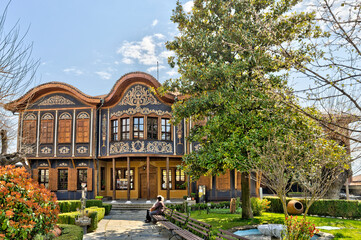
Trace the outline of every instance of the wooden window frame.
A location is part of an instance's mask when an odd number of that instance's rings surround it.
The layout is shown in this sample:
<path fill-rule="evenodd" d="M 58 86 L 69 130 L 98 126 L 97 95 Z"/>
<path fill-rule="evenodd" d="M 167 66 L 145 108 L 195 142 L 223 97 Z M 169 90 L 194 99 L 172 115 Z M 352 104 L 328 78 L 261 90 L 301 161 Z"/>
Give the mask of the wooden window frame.
<path fill-rule="evenodd" d="M 133 140 L 144 140 L 145 138 L 145 131 L 144 126 L 145 120 L 145 116 L 136 116 L 134 117 L 133 118 L 133 135 L 132 133 Z M 135 119 L 139 119 L 137 124 L 135 123 Z M 138 130 L 135 130 L 135 126 L 137 125 L 138 126 Z M 142 119 L 142 124 L 140 124 L 140 119 Z M 137 132 L 138 137 L 135 137 L 135 135 Z M 141 138 L 140 136 L 141 132 L 143 136 Z M 143 130 L 140 130 L 140 128 L 141 126 Z"/>
<path fill-rule="evenodd" d="M 113 142 L 115 141 L 119 141 L 119 119 L 111 119 L 110 122 L 110 132 L 111 134 L 110 139 L 111 137 L 110 141 Z M 113 124 L 116 123 L 115 125 Z"/>
<path fill-rule="evenodd" d="M 157 117 L 147 116 L 147 139 L 152 140 L 158 140 L 159 138 L 159 118 Z M 154 122 L 151 121 L 155 121 L 155 125 Z M 151 134 L 151 136 L 148 135 Z M 151 124 L 152 122 L 152 126 Z"/>
<path fill-rule="evenodd" d="M 166 168 L 161 168 L 161 190 L 167 190 L 166 181 L 167 176 L 166 175 Z M 174 181 L 172 177 L 173 175 L 174 177 L 174 168 L 169 168 L 169 189 L 171 190 L 175 189 L 173 188 L 174 184 L 173 183 Z"/>
<path fill-rule="evenodd" d="M 87 184 L 88 180 L 88 169 L 86 168 L 78 168 L 76 169 L 77 173 L 77 190 L 82 190 L 81 183 L 83 183 L 83 182 L 85 183 Z M 84 182 L 84 178 L 82 182 L 80 182 L 80 177 L 79 173 L 85 171 L 86 175 L 85 180 L 86 181 Z"/>
<path fill-rule="evenodd" d="M 186 176 L 183 170 L 177 169 L 175 169 L 175 189 L 178 190 L 185 190 L 186 188 L 185 184 L 186 182 Z M 179 179 L 181 180 L 177 180 L 177 177 L 181 178 Z M 182 180 L 181 181 L 182 175 L 184 179 Z M 181 187 L 182 186 L 184 187 Z"/>
<path fill-rule="evenodd" d="M 69 170 L 67 169 L 58 169 L 58 175 L 57 173 L 58 181 L 58 188 L 56 188 L 60 191 L 67 191 L 69 187 L 68 184 L 69 174 Z M 63 184 L 61 181 L 60 174 L 62 171 L 66 171 L 66 176 L 67 174 L 66 181 L 65 180 Z M 62 185 L 66 185 L 66 188 L 62 186 Z"/>
<path fill-rule="evenodd" d="M 58 135 L 58 143 L 71 143 L 72 139 L 72 119 L 61 119 L 59 120 Z M 68 132 L 68 136 L 67 134 Z"/>
<path fill-rule="evenodd" d="M 38 182 L 39 184 L 43 184 L 45 187 L 45 188 L 49 189 L 49 169 L 47 168 L 40 168 L 42 169 L 38 169 Z M 42 172 L 44 171 L 46 172 L 47 170 L 48 174 L 46 175 L 45 173 L 44 180 L 43 182 L 42 179 Z M 47 175 L 47 179 L 46 177 Z"/>
<path fill-rule="evenodd" d="M 166 141 L 171 141 L 172 139 L 172 124 L 169 123 L 170 119 L 171 118 L 162 117 L 161 120 L 161 140 Z M 167 126 L 169 126 L 169 131 L 167 131 Z M 163 132 L 163 125 L 165 130 Z M 169 139 L 168 137 L 169 135 Z M 166 124 L 163 124 L 164 123 Z"/>
<path fill-rule="evenodd" d="M 24 120 L 23 123 L 23 127 L 22 140 L 23 144 L 34 144 L 36 143 L 37 133 L 37 121 L 35 120 Z"/>
<path fill-rule="evenodd" d="M 80 118 L 78 117 L 76 123 L 76 143 L 89 143 L 90 139 L 90 118 Z M 82 112 L 78 114 L 78 116 L 81 114 L 86 112 Z M 87 113 L 86 113 L 87 115 L 89 114 Z M 79 125 L 84 125 L 82 126 Z"/>
<path fill-rule="evenodd" d="M 130 117 L 122 117 L 124 118 L 120 118 L 120 140 L 130 140 L 131 138 L 131 124 Z M 124 138 L 123 136 L 124 134 L 128 134 L 128 138 Z M 127 131 L 123 131 L 123 127 L 124 125 L 127 129 Z M 126 125 L 123 124 L 123 120 L 127 120 Z"/>
<path fill-rule="evenodd" d="M 52 119 L 41 119 L 40 130 L 40 143 L 43 144 L 52 144 L 54 141 L 54 120 Z"/>
<path fill-rule="evenodd" d="M 127 173 L 127 168 L 116 168 L 116 180 L 119 172 L 120 171 L 121 173 L 121 178 L 127 178 L 126 171 Z M 132 172 L 130 179 L 130 190 L 134 190 L 134 182 L 135 170 L 134 168 L 130 168 L 131 174 Z M 110 190 L 113 190 L 113 168 L 110 168 L 111 175 L 110 176 Z M 118 187 L 116 184 L 116 190 L 119 191 L 125 191 L 128 189 L 126 188 L 118 189 Z"/>
<path fill-rule="evenodd" d="M 101 189 L 102 191 L 106 190 L 106 184 L 105 186 L 106 182 L 106 174 L 105 174 L 106 172 L 105 167 L 100 167 L 100 183 Z M 104 186 L 102 182 L 104 181 Z"/>

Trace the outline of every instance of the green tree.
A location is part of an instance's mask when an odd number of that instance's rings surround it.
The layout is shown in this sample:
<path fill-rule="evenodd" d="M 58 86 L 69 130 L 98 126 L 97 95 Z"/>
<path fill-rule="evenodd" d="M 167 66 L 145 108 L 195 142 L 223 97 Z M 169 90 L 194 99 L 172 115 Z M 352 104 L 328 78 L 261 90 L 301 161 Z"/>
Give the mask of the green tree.
<path fill-rule="evenodd" d="M 213 0 L 207 1 L 195 0 L 193 9 L 190 13 L 185 13 L 179 1 L 172 17 L 173 22 L 177 24 L 180 35 L 166 44 L 168 49 L 175 51 L 176 56 L 168 59 L 171 66 L 177 65 L 181 77 L 177 79 L 171 79 L 164 84 L 164 89 L 176 91 L 185 96 L 192 96 L 183 98 L 173 105 L 174 120 L 176 124 L 183 118 L 195 121 L 207 118 L 206 126 L 197 126 L 192 129 L 189 139 L 201 143 L 202 148 L 198 152 L 194 152 L 184 157 L 185 169 L 187 173 L 196 178 L 203 174 L 218 174 L 230 169 L 236 169 L 242 171 L 242 218 L 252 218 L 250 203 L 249 176 L 253 164 L 258 158 L 254 146 L 260 146 L 272 131 L 287 132 L 287 128 L 283 127 L 283 116 L 286 106 L 278 106 L 277 93 L 287 90 L 285 78 L 279 73 L 283 70 L 288 70 L 294 61 L 308 61 L 307 46 L 302 41 L 306 38 L 319 36 L 320 32 L 313 24 L 314 15 L 310 13 L 290 13 L 291 8 L 300 1 L 244 0 Z M 283 54 L 283 49 L 291 51 L 292 55 Z"/>

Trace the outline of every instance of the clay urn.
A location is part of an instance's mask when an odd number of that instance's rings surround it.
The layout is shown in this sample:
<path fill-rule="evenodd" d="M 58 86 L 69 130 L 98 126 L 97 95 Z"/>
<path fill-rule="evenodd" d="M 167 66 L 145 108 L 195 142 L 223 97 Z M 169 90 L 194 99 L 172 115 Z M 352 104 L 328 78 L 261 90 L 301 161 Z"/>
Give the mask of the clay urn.
<path fill-rule="evenodd" d="M 289 214 L 297 215 L 303 213 L 304 207 L 303 209 L 303 205 L 300 201 L 294 200 L 292 200 L 288 202 L 287 206 L 287 210 Z"/>

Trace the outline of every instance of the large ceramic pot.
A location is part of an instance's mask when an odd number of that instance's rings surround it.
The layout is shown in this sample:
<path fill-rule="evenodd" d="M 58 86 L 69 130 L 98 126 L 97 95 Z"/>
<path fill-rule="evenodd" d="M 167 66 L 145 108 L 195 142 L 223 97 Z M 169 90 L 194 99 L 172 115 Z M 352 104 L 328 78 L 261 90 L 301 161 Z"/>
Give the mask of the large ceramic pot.
<path fill-rule="evenodd" d="M 289 214 L 295 214 L 295 215 L 303 213 L 304 207 L 303 209 L 303 204 L 300 202 L 296 200 L 292 200 L 288 202 L 287 206 L 287 210 Z"/>

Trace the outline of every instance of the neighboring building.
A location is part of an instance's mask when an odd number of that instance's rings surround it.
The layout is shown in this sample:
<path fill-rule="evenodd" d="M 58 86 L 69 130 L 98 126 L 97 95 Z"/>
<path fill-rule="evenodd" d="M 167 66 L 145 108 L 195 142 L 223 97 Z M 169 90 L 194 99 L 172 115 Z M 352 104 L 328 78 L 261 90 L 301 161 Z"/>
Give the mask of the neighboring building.
<path fill-rule="evenodd" d="M 33 177 L 57 194 L 58 199 L 80 199 L 81 183 L 87 183 L 88 193 L 89 198 L 93 198 L 97 195 L 118 199 L 153 199 L 159 194 L 171 198 L 181 198 L 191 192 L 197 192 L 198 185 L 206 185 L 208 200 L 214 200 L 229 199 L 236 196 L 240 196 L 240 173 L 233 171 L 218 177 L 203 177 L 196 183 L 186 184 L 187 176 L 176 167 L 181 164 L 183 154 L 196 150 L 200 145 L 186 141 L 186 135 L 193 124 L 191 121 L 182 121 L 178 126 L 173 126 L 169 121 L 172 115 L 171 107 L 175 100 L 175 96 L 168 94 L 162 97 L 155 91 L 161 85 L 156 79 L 146 73 L 136 72 L 124 75 L 115 84 L 109 94 L 102 96 L 92 97 L 67 84 L 56 82 L 45 83 L 32 89 L 19 99 L 6 105 L 7 110 L 19 113 L 18 150 L 25 153 L 31 166 Z M 252 181 L 251 190 L 254 196 L 258 191 L 259 185 Z"/>

